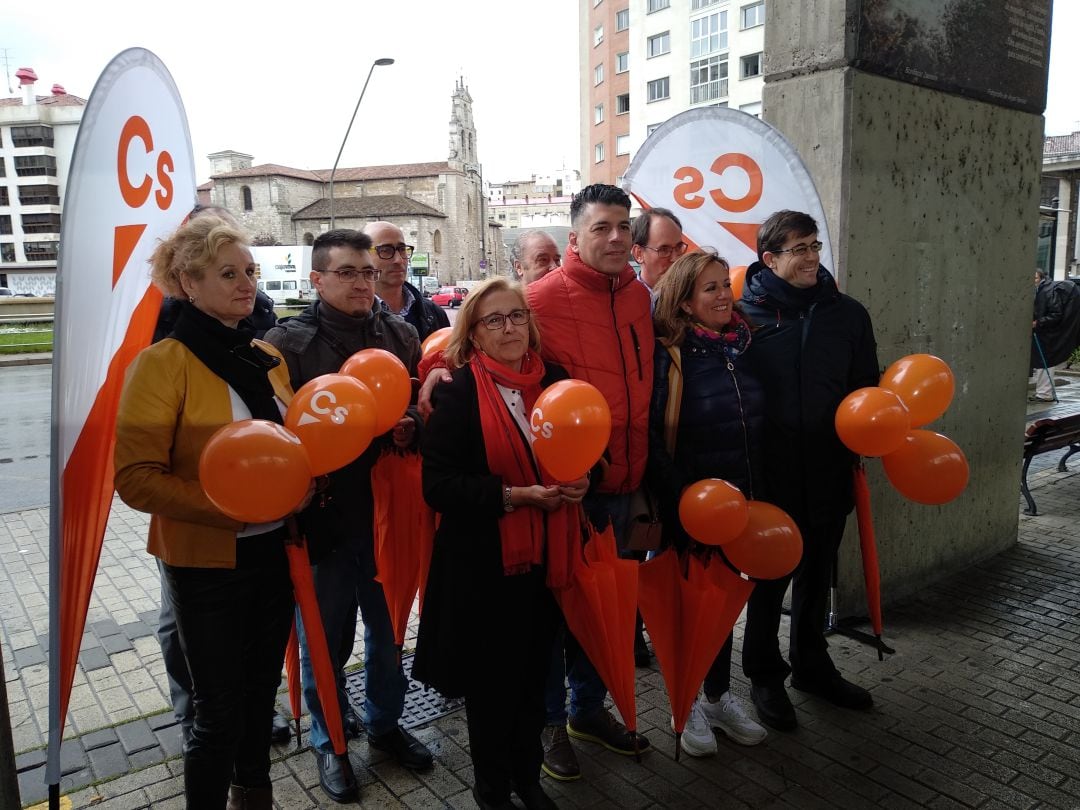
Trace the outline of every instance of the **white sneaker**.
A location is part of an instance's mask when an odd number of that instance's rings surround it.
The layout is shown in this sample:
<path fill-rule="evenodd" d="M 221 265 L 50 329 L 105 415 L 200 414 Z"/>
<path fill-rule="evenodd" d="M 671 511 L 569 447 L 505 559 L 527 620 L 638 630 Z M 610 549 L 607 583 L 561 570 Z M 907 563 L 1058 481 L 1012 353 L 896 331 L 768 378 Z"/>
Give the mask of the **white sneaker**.
<path fill-rule="evenodd" d="M 707 699 L 698 699 L 703 715 L 710 728 L 718 729 L 735 742 L 744 745 L 755 745 L 763 741 L 767 735 L 766 729 L 751 718 L 740 700 L 727 690 L 715 703 Z"/>
<path fill-rule="evenodd" d="M 701 707 L 704 702 L 700 696 L 692 705 L 690 714 L 681 737 L 681 748 L 687 755 L 695 757 L 703 757 L 717 754 L 717 741 Z M 671 719 L 672 731 L 674 731 L 674 718 Z"/>

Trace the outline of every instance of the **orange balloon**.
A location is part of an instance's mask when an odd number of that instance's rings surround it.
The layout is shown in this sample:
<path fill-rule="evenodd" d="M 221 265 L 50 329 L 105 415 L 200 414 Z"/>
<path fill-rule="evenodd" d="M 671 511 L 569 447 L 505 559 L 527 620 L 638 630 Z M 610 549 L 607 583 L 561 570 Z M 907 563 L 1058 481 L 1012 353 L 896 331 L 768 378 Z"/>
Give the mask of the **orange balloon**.
<path fill-rule="evenodd" d="M 803 547 L 801 533 L 793 520 L 786 512 L 771 504 L 761 501 L 749 500 L 748 505 L 748 521 L 745 529 L 738 537 L 723 546 L 722 553 L 735 568 L 752 579 L 778 579 L 794 571 L 801 559 Z"/>
<path fill-rule="evenodd" d="M 312 477 L 306 452 L 297 437 L 284 427 L 270 421 L 253 419 L 234 422 L 222 427 L 212 435 L 201 453 L 199 465 L 199 480 L 207 496 L 218 509 L 235 520 L 253 524 L 275 521 L 292 513 L 307 493 Z"/>
<path fill-rule="evenodd" d="M 326 374 L 311 380 L 299 389 L 292 400 L 285 416 L 285 426 L 297 435 L 308 454 L 312 475 L 317 476 L 342 468 L 357 458 L 367 449 L 375 435 L 377 403 L 374 396 L 366 385 L 353 377 L 341 374 Z"/>
<path fill-rule="evenodd" d="M 375 434 L 380 435 L 390 430 L 404 415 L 412 396 L 412 384 L 406 367 L 397 356 L 383 349 L 365 349 L 354 354 L 341 366 L 340 373 L 356 378 L 366 385 L 374 395 L 377 402 Z"/>
<path fill-rule="evenodd" d="M 739 488 L 724 480 L 712 478 L 698 481 L 685 488 L 679 503 L 679 517 L 684 530 L 696 541 L 709 545 L 722 545 L 735 539 L 745 528 L 748 520 L 747 500 Z"/>
<path fill-rule="evenodd" d="M 876 387 L 866 387 L 855 391 L 844 398 L 837 410 L 835 417 L 835 425 L 838 436 L 849 449 L 862 456 L 873 457 L 882 456 L 899 448 L 910 430 L 910 416 L 901 398 L 891 391 Z"/>
<path fill-rule="evenodd" d="M 883 457 L 882 462 L 886 475 L 895 488 L 905 497 L 915 502 L 930 505 L 939 505 L 952 501 L 962 493 L 969 480 L 969 465 L 963 452 L 953 441 L 940 434 L 925 430 L 911 430 L 899 449 Z"/>
<path fill-rule="evenodd" d="M 948 364 L 940 358 L 927 354 L 912 354 L 899 359 L 886 369 L 879 386 L 897 394 L 910 411 L 912 428 L 921 427 L 937 419 L 946 411 L 954 396 L 955 386 L 954 376 Z"/>
<path fill-rule="evenodd" d="M 532 447 L 535 456 L 543 468 L 557 481 L 572 481 L 581 478 L 601 457 L 609 442 L 611 429 L 611 416 L 608 404 L 598 389 L 584 381 L 570 379 L 557 382 L 545 389 L 536 400 L 530 419 L 534 440 Z"/>
<path fill-rule="evenodd" d="M 421 351 L 423 358 L 433 352 L 440 351 L 444 351 L 449 342 L 452 332 L 452 327 L 444 327 L 433 332 L 426 337 L 421 344 Z"/>
<path fill-rule="evenodd" d="M 746 274 L 747 270 L 747 266 L 730 267 L 729 275 L 732 293 L 736 302 L 741 299 L 744 287 Z"/>

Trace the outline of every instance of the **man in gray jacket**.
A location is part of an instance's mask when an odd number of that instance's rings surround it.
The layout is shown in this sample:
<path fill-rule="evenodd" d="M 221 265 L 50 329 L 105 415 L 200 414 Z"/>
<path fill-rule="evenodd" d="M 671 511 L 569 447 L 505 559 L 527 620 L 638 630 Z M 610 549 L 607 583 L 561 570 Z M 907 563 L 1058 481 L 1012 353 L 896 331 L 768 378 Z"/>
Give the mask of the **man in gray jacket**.
<path fill-rule="evenodd" d="M 376 440 L 356 461 L 329 475 L 330 483 L 301 517 L 312 560 L 315 588 L 333 666 L 338 675 L 338 693 L 347 735 L 358 736 L 360 729 L 345 692 L 343 668 L 352 650 L 358 606 L 365 626 L 365 669 L 366 675 L 365 722 L 370 746 L 391 753 L 400 764 L 411 769 L 427 769 L 433 761 L 427 748 L 399 726 L 407 683 L 402 669 L 381 584 L 375 578 L 371 468 L 389 442 L 399 448 L 415 447 L 419 421 L 412 409 L 389 432 Z M 279 349 L 285 358 L 294 390 L 322 374 L 335 373 L 352 354 L 366 348 L 382 348 L 395 354 L 414 376 L 420 353 L 416 330 L 401 318 L 375 305 L 375 283 L 379 273 L 372 261 L 370 238 L 358 231 L 340 229 L 321 234 L 313 244 L 311 281 L 320 298 L 303 312 L 267 332 L 265 339 Z M 351 801 L 357 797 L 357 783 L 347 756 L 335 756 L 315 687 L 304 632 L 298 624 L 301 646 L 304 695 L 312 714 L 311 745 L 316 756 L 322 789 L 337 802 Z"/>

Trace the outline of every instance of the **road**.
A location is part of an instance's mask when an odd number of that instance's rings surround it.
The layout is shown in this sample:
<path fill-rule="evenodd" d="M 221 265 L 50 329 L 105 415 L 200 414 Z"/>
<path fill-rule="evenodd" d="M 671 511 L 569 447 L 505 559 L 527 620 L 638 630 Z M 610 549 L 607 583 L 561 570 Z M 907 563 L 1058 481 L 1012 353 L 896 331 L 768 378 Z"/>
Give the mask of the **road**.
<path fill-rule="evenodd" d="M 49 501 L 49 476 L 51 383 L 52 365 L 0 367 L 0 513 L 47 505 Z"/>

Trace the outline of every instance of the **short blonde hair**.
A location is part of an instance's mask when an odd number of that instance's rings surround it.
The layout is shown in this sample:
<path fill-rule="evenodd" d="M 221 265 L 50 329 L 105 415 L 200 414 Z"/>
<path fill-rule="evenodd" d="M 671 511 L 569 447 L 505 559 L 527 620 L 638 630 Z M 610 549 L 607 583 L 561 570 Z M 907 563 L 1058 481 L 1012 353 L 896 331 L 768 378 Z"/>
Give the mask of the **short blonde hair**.
<path fill-rule="evenodd" d="M 150 259 L 152 282 L 167 296 L 182 299 L 186 297 L 180 277 L 183 272 L 197 280 L 201 280 L 222 249 L 230 244 L 249 245 L 249 240 L 244 233 L 221 218 L 205 214 L 191 219 L 166 239 L 160 240 Z"/>
<path fill-rule="evenodd" d="M 523 309 L 528 309 L 523 287 L 520 283 L 501 277 L 496 277 L 487 280 L 478 285 L 467 294 L 458 313 L 449 342 L 444 352 L 444 357 L 450 368 L 457 368 L 465 365 L 473 355 L 474 349 L 469 334 L 478 322 L 478 313 L 481 303 L 489 294 L 497 292 L 513 292 L 520 298 Z M 540 350 L 540 336 L 534 320 L 530 318 L 528 325 L 530 350 L 538 354 Z"/>
<path fill-rule="evenodd" d="M 708 266 L 715 262 L 730 270 L 728 262 L 713 251 L 706 250 L 685 254 L 675 261 L 657 283 L 654 316 L 655 333 L 661 344 L 668 347 L 681 345 L 691 320 L 690 316 L 682 309 L 681 304 L 692 297 L 697 278 Z M 732 308 L 738 310 L 737 304 Z"/>

